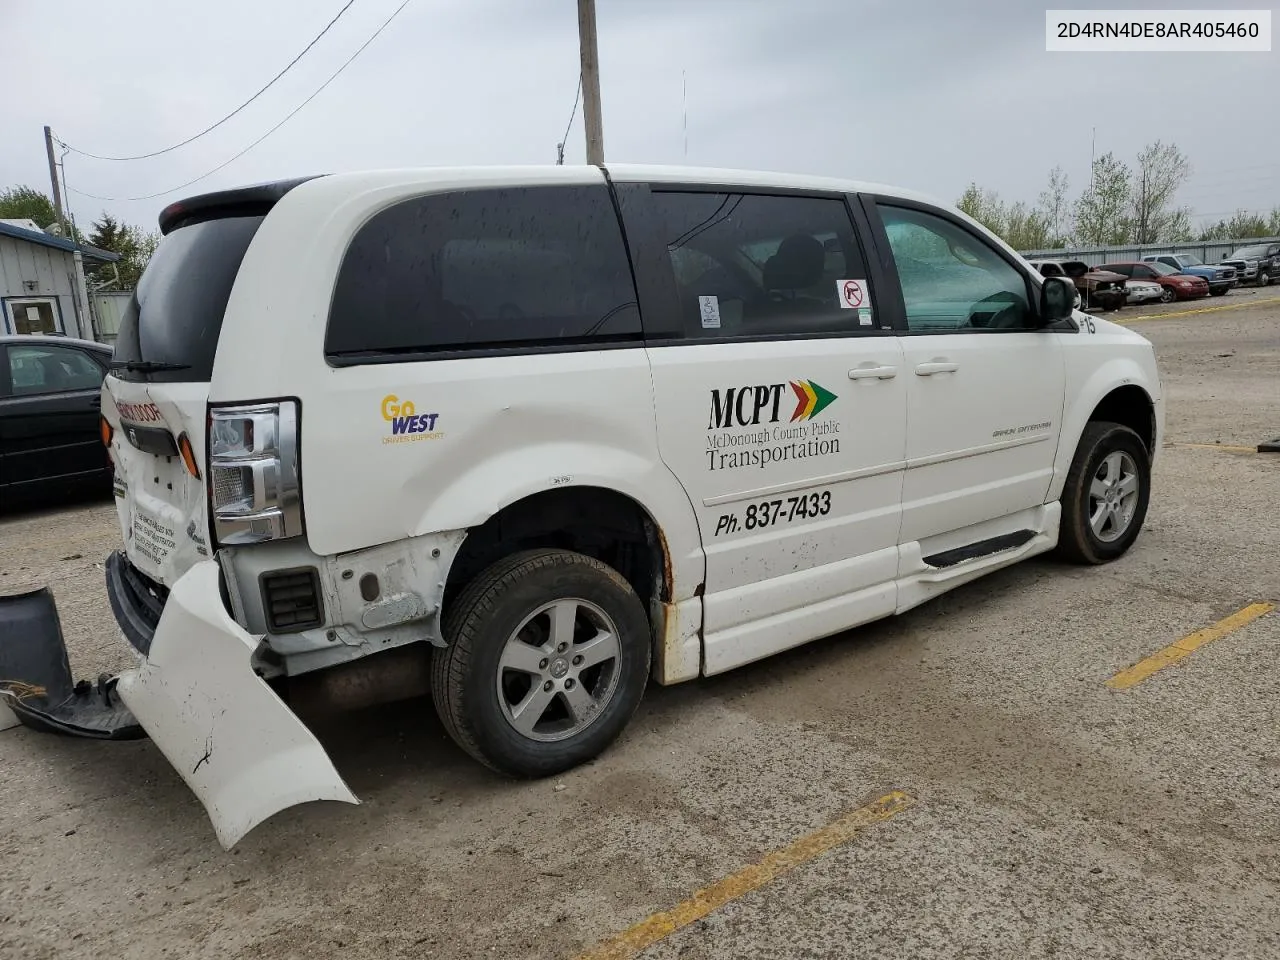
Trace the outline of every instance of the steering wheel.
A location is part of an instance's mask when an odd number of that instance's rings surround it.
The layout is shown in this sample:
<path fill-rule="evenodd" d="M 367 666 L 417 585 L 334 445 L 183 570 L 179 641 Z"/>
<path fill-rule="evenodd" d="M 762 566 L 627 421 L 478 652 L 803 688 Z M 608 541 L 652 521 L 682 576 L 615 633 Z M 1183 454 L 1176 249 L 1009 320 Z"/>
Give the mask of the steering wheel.
<path fill-rule="evenodd" d="M 984 329 L 1017 329 L 1024 326 L 1024 313 L 1021 304 L 1015 302 L 1007 304 L 1004 308 L 997 311 L 988 321 L 985 325 Z M 977 302 L 980 304 L 1003 302 L 1003 296 L 999 294 L 994 294 Z M 973 312 L 971 311 L 968 323 L 969 326 L 973 326 L 972 320 Z"/>

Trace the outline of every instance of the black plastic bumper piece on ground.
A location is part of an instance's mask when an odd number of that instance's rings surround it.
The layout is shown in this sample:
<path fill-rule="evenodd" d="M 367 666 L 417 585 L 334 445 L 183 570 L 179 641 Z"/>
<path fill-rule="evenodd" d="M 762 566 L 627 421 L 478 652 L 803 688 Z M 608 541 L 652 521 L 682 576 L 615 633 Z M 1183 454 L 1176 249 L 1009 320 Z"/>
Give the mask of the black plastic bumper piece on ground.
<path fill-rule="evenodd" d="M 144 577 L 128 561 L 122 552 L 116 551 L 108 556 L 105 566 L 106 586 L 109 601 L 114 615 L 128 642 L 143 656 L 147 655 L 167 597 L 165 589 Z"/>
<path fill-rule="evenodd" d="M 1280 436 L 1272 440 L 1260 443 L 1257 448 L 1257 452 L 1261 452 L 1280 453 Z"/>
<path fill-rule="evenodd" d="M 100 739 L 138 739 L 146 734 L 116 694 L 114 680 L 104 675 L 95 683 L 73 680 L 54 599 L 47 587 L 20 595 L 0 598 L 0 687 L 4 701 L 24 725 L 40 731 Z"/>

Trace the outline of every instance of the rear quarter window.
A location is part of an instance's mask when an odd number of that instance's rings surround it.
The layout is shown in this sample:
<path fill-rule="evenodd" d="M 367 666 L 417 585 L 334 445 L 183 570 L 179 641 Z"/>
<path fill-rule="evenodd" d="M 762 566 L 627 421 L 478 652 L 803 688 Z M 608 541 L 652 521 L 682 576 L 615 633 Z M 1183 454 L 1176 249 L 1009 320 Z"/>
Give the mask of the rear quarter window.
<path fill-rule="evenodd" d="M 631 270 L 617 217 L 604 185 L 487 189 L 431 195 L 402 202 L 375 215 L 353 238 L 338 274 L 326 336 L 326 354 L 335 361 L 347 363 L 390 356 L 447 355 L 458 351 L 499 350 L 514 352 L 640 342 L 641 326 Z"/>

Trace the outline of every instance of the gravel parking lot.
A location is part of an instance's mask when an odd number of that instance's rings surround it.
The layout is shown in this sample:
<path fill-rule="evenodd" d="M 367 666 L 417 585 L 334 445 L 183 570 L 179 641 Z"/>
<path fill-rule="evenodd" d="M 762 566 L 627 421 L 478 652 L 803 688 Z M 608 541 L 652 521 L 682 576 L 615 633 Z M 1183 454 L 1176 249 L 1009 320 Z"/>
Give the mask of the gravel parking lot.
<path fill-rule="evenodd" d="M 1105 568 L 1078 569 L 1039 559 L 979 581 L 904 616 L 804 647 L 724 676 L 668 689 L 652 687 L 625 738 L 598 761 L 552 781 L 516 784 L 491 775 L 454 748 L 425 700 L 312 721 L 362 805 L 314 804 L 282 812 L 224 854 L 198 802 L 150 742 L 95 743 L 14 730 L 0 736 L 0 958 L 495 957 L 644 956 L 648 958 L 827 957 L 1280 957 L 1280 610 L 1234 628 L 1127 690 L 1105 685 L 1118 671 L 1255 603 L 1280 601 L 1280 455 L 1252 452 L 1259 442 L 1280 436 L 1280 290 L 1270 288 L 1171 306 L 1128 308 L 1116 316 L 1156 342 L 1168 399 L 1167 431 L 1145 531 L 1127 557 Z M 0 516 L 0 593 L 52 584 L 78 676 L 125 664 L 103 589 L 101 560 L 120 538 L 110 501 Z"/>

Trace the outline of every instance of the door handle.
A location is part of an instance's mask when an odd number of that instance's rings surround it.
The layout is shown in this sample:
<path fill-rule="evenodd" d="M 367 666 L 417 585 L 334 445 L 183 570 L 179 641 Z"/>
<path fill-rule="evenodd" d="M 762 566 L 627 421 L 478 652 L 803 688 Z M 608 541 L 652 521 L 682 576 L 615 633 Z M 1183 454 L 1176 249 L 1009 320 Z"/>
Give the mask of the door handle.
<path fill-rule="evenodd" d="M 959 364 L 941 359 L 928 362 L 920 363 L 915 367 L 915 371 L 918 376 L 929 376 L 940 373 L 956 372 Z"/>
<path fill-rule="evenodd" d="M 897 372 L 896 366 L 888 365 L 881 365 L 877 366 L 866 366 L 854 368 L 848 371 L 849 378 L 854 380 L 865 379 L 891 379 L 895 377 Z"/>

